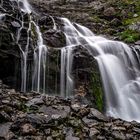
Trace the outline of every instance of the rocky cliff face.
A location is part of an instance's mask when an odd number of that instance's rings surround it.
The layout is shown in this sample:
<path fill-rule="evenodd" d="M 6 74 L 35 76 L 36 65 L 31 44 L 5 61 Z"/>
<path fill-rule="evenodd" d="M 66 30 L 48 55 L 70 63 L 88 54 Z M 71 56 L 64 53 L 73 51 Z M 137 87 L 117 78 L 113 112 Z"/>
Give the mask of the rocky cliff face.
<path fill-rule="evenodd" d="M 105 35 L 105 36 L 119 40 L 122 40 L 128 43 L 132 43 L 136 42 L 140 39 L 139 32 L 140 12 L 139 8 L 140 6 L 140 2 L 137 0 L 107 0 L 109 1 L 103 0 L 81 0 L 83 1 L 77 0 L 50 0 L 52 1 L 46 0 L 45 1 L 39 0 L 40 1 L 34 0 L 30 0 L 38 10 L 39 11 L 55 16 L 66 17 L 70 19 L 71 21 L 75 22 L 80 23 L 84 25 L 93 31 L 94 33 L 99 34 Z"/>

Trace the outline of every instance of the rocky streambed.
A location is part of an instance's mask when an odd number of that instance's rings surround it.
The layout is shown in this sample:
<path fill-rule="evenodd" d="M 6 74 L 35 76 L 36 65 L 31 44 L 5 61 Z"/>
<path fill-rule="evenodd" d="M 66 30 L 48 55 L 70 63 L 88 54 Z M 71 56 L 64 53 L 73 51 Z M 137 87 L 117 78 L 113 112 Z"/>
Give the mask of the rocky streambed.
<path fill-rule="evenodd" d="M 104 116 L 103 114 L 91 106 L 90 106 L 84 102 L 84 97 L 77 95 L 73 97 L 66 99 L 60 97 L 54 96 L 50 96 L 42 94 L 36 93 L 27 93 L 25 94 L 17 92 L 13 89 L 10 89 L 7 85 L 3 85 L 1 80 L 0 89 L 0 140 L 91 140 L 95 139 L 102 140 L 115 140 L 113 139 L 120 140 L 118 139 L 128 140 L 132 139 L 136 140 L 140 139 L 140 124 L 136 122 L 127 122 L 120 119 L 116 119 Z"/>

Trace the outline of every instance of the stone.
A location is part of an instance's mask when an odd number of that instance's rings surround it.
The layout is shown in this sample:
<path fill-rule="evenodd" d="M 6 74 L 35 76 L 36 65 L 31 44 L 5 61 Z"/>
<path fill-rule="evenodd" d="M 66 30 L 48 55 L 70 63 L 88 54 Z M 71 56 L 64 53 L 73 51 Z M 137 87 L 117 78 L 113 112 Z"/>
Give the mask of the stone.
<path fill-rule="evenodd" d="M 50 136 L 46 138 L 48 139 L 46 140 L 52 140 L 54 139 Z"/>
<path fill-rule="evenodd" d="M 107 119 L 102 113 L 97 110 L 93 108 L 92 109 L 91 107 L 90 112 L 88 116 L 88 118 L 93 119 L 95 119 L 101 121 L 107 121 Z"/>
<path fill-rule="evenodd" d="M 134 126 L 133 131 L 140 134 L 140 129 L 136 127 L 135 128 Z"/>
<path fill-rule="evenodd" d="M 112 25 L 117 26 L 123 24 L 121 22 L 118 18 L 114 18 L 111 22 Z"/>
<path fill-rule="evenodd" d="M 45 97 L 41 95 L 39 96 L 38 96 L 28 101 L 26 104 L 28 107 L 36 105 L 42 105 L 44 102 L 43 98 Z"/>
<path fill-rule="evenodd" d="M 80 105 L 78 104 L 72 104 L 71 107 L 75 112 L 78 112 L 80 109 Z"/>
<path fill-rule="evenodd" d="M 103 13 L 104 13 L 104 15 L 108 17 L 112 17 L 112 16 L 116 15 L 116 11 L 114 7 L 110 7 L 106 9 L 105 9 Z"/>
<path fill-rule="evenodd" d="M 72 136 L 68 136 L 64 139 L 67 140 L 80 140 L 80 138 Z"/>
<path fill-rule="evenodd" d="M 46 136 L 50 135 L 51 133 L 51 129 L 49 128 L 50 129 L 45 129 L 44 131 Z"/>
<path fill-rule="evenodd" d="M 140 31 L 140 22 L 135 22 L 137 23 L 134 23 L 130 25 L 129 26 L 130 31 L 131 30 L 138 31 L 136 32 Z"/>
<path fill-rule="evenodd" d="M 117 131 L 115 130 L 120 131 L 126 131 L 126 128 L 124 127 L 118 126 L 120 127 L 114 126 L 116 127 L 112 127 L 112 130 L 114 130 Z"/>
<path fill-rule="evenodd" d="M 135 18 L 139 16 L 138 14 L 134 14 L 133 17 Z"/>
<path fill-rule="evenodd" d="M 140 45 L 140 40 L 139 40 L 135 42 L 136 45 Z"/>
<path fill-rule="evenodd" d="M 0 114 L 0 123 L 11 121 L 11 119 L 9 115 L 4 111 L 1 111 Z"/>
<path fill-rule="evenodd" d="M 97 129 L 93 128 L 92 127 L 89 131 L 89 134 L 90 138 L 93 138 L 91 139 L 96 138 L 96 136 L 100 133 Z"/>
<path fill-rule="evenodd" d="M 42 113 L 49 116 L 53 118 L 61 118 L 61 119 L 65 118 L 69 115 L 70 111 L 70 107 L 68 106 L 57 106 L 56 108 L 43 106 L 39 109 L 39 112 L 43 112 Z"/>
<path fill-rule="evenodd" d="M 12 136 L 12 132 L 10 132 L 10 129 L 11 123 L 2 123 L 4 124 L 0 124 L 0 139 L 2 139 L 3 137 L 4 140 L 9 138 L 10 136 L 11 134 Z"/>
<path fill-rule="evenodd" d="M 52 28 L 50 32 L 50 30 L 43 33 L 44 40 L 46 41 L 49 46 L 50 47 L 57 48 L 61 48 L 66 46 L 66 41 L 65 36 L 62 31 L 57 30 L 57 31 L 52 32 Z"/>
<path fill-rule="evenodd" d="M 122 140 L 126 140 L 126 136 L 122 133 L 118 131 L 113 131 L 111 134 L 114 139 Z"/>
<path fill-rule="evenodd" d="M 32 135 L 36 133 L 36 129 L 30 124 L 23 124 L 25 125 L 21 126 L 21 130 L 22 128 L 21 132 L 24 136 L 25 135 L 31 134 Z"/>
<path fill-rule="evenodd" d="M 90 119 L 89 119 L 86 117 L 85 117 L 81 120 L 90 128 L 94 126 L 98 126 L 99 124 L 96 120 Z"/>

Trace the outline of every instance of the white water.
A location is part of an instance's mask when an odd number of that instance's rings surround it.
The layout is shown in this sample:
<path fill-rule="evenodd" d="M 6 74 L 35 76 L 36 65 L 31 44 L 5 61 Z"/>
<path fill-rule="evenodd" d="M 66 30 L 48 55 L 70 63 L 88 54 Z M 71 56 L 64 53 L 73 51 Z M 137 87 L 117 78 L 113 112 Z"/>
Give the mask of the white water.
<path fill-rule="evenodd" d="M 28 0 L 10 0 L 12 1 L 16 1 L 20 9 L 23 13 L 21 13 L 21 26 L 19 30 L 18 29 L 17 38 L 17 42 L 18 44 L 22 55 L 20 56 L 22 56 L 21 65 L 21 80 L 22 78 L 21 85 L 21 90 L 22 92 L 26 92 L 27 80 L 27 60 L 28 56 L 29 42 L 30 37 L 29 35 L 31 30 L 31 26 L 32 20 L 30 14 L 29 17 L 30 18 L 29 21 L 30 19 L 29 26 L 27 32 L 27 40 L 26 45 L 24 51 L 22 48 L 19 42 L 21 35 L 21 31 L 24 27 L 24 17 L 23 19 L 24 14 L 28 13 L 29 14 L 31 13 L 30 6 L 27 1 Z"/>
<path fill-rule="evenodd" d="M 81 45 L 84 47 L 86 47 L 96 60 L 97 60 L 99 67 L 104 88 L 106 103 L 106 114 L 117 118 L 121 118 L 130 121 L 134 120 L 139 121 L 140 121 L 140 92 L 139 94 L 140 88 L 140 69 L 139 56 L 135 50 L 134 48 L 134 52 L 125 44 L 121 42 L 108 40 L 102 37 L 98 36 L 96 36 L 88 29 L 87 28 L 77 24 L 73 24 L 69 21 L 68 20 L 63 18 L 64 24 L 64 33 L 66 34 L 66 38 L 68 38 L 67 42 L 72 46 Z M 64 49 L 62 49 L 61 64 L 63 69 L 64 69 L 64 65 L 68 64 L 71 60 L 72 58 L 67 57 L 68 61 L 66 63 L 65 53 Z M 64 81 L 64 77 L 65 76 L 61 75 L 61 85 Z M 63 92 L 65 87 L 61 86 L 62 90 L 61 88 L 62 94 Z M 65 73 L 64 72 L 61 68 L 61 73 Z M 136 61 L 135 54 L 138 60 L 137 62 L 137 59 Z M 69 68 L 67 65 L 67 69 Z"/>
<path fill-rule="evenodd" d="M 41 87 L 39 86 L 43 85 L 42 90 L 45 94 L 46 82 L 46 78 L 45 80 L 46 74 L 46 63 L 47 51 L 47 47 L 43 44 L 43 40 L 42 33 L 40 31 L 39 26 L 36 25 L 34 21 L 33 23 L 36 29 L 36 32 L 38 36 L 37 44 L 37 48 L 34 51 L 34 70 L 32 82 L 33 83 L 32 88 L 33 91 L 41 92 L 40 89 Z"/>
<path fill-rule="evenodd" d="M 32 16 L 30 15 L 32 12 L 32 11 L 31 7 L 27 0 L 10 0 L 17 2 L 18 6 L 21 11 L 21 26 L 19 30 L 18 29 L 17 38 L 17 42 L 19 46 L 21 53 L 22 60 L 21 61 L 21 91 L 26 92 L 27 90 L 27 84 L 31 84 L 31 83 L 28 83 L 27 78 L 28 72 L 27 74 L 28 68 L 27 69 L 28 63 L 27 64 L 29 50 L 30 40 L 30 34 L 32 26 L 34 28 L 35 28 L 37 36 L 37 44 L 34 49 L 34 62 L 32 71 L 33 71 L 32 79 L 32 90 L 35 91 L 40 92 L 41 89 L 41 92 L 45 92 L 46 85 L 45 81 L 46 82 L 45 76 L 46 74 L 46 63 L 47 47 L 43 44 L 43 40 L 42 33 L 41 33 L 38 25 L 32 20 Z M 30 19 L 29 18 L 29 23 L 27 33 L 27 40 L 25 48 L 22 48 L 19 41 L 21 37 L 21 32 L 23 28 L 27 28 L 24 25 L 24 15 L 27 14 L 28 14 Z"/>

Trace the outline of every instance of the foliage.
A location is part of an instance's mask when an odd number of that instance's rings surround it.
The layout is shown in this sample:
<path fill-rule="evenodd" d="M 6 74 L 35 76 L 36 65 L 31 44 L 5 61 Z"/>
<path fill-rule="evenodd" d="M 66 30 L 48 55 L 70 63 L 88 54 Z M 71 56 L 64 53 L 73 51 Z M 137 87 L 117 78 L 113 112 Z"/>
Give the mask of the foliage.
<path fill-rule="evenodd" d="M 103 93 L 102 86 L 100 82 L 101 81 L 100 78 L 99 73 L 92 73 L 92 80 L 91 78 L 92 82 L 92 88 L 93 94 L 95 97 L 95 103 L 97 107 L 97 108 L 99 111 L 103 111 Z"/>
<path fill-rule="evenodd" d="M 120 38 L 126 42 L 129 43 L 133 43 L 138 40 L 140 39 L 140 33 L 139 32 L 128 29 L 128 30 L 125 31 L 120 33 Z"/>

